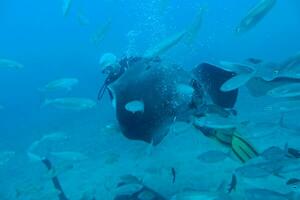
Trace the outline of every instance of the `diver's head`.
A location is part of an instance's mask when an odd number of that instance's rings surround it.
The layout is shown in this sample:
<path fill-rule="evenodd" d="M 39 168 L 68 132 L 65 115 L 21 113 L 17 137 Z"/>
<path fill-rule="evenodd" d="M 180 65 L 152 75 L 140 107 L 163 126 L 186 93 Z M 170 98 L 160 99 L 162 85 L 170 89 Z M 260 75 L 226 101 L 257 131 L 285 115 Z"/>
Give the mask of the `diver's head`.
<path fill-rule="evenodd" d="M 101 67 L 101 70 L 103 74 L 113 74 L 119 72 L 119 71 L 121 67 L 118 62 L 117 58 L 114 54 L 110 53 L 104 53 L 100 59 L 99 63 Z"/>

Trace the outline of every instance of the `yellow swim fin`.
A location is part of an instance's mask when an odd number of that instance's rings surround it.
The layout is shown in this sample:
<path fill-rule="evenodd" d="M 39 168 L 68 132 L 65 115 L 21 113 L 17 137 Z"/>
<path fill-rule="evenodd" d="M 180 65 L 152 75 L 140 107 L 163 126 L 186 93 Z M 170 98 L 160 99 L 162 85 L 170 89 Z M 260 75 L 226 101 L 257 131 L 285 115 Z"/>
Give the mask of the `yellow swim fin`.
<path fill-rule="evenodd" d="M 260 155 L 258 153 L 255 149 L 252 145 L 251 145 L 244 139 L 236 133 L 235 132 L 232 136 L 231 146 L 232 150 L 237 157 L 238 157 L 240 161 L 244 163 L 251 159 L 256 157 Z"/>

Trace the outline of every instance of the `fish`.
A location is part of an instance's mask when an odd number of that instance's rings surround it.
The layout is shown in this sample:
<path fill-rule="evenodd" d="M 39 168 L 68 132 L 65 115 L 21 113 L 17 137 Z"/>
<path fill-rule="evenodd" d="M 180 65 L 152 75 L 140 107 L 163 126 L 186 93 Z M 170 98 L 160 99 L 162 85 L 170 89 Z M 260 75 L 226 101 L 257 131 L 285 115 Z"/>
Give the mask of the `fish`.
<path fill-rule="evenodd" d="M 39 89 L 39 91 L 46 92 L 66 91 L 71 91 L 74 86 L 78 84 L 78 82 L 79 82 L 77 78 L 63 78 L 55 80 L 54 80 L 48 83 L 43 87 Z"/>
<path fill-rule="evenodd" d="M 78 21 L 81 26 L 86 26 L 90 24 L 90 22 L 87 16 L 82 12 L 78 12 L 77 17 Z"/>
<path fill-rule="evenodd" d="M 286 185 L 294 187 L 298 187 L 300 184 L 300 179 L 296 178 L 293 178 L 289 179 L 286 183 Z"/>
<path fill-rule="evenodd" d="M 268 160 L 277 160 L 282 159 L 287 156 L 288 151 L 287 150 L 287 146 L 283 149 L 279 147 L 275 146 L 272 146 L 263 151 L 260 155 L 261 156 L 265 159 Z"/>
<path fill-rule="evenodd" d="M 241 21 L 234 32 L 238 33 L 238 34 L 246 32 L 250 30 L 256 26 L 272 9 L 275 5 L 277 1 L 275 0 L 261 0 L 251 9 L 250 9 L 246 15 Z"/>
<path fill-rule="evenodd" d="M 233 174 L 232 177 L 230 184 L 229 183 L 228 193 L 230 193 L 234 190 L 236 190 L 237 182 L 237 178 L 235 174 Z"/>
<path fill-rule="evenodd" d="M 248 62 L 256 65 L 259 64 L 263 63 L 263 60 L 256 58 L 249 58 L 245 60 Z"/>
<path fill-rule="evenodd" d="M 299 71 L 300 63 L 300 51 L 294 55 L 288 58 L 280 64 L 280 65 L 277 72 L 277 76 L 281 76 L 293 78 L 300 78 L 300 69 Z"/>
<path fill-rule="evenodd" d="M 63 132 L 54 132 L 43 136 L 40 140 L 40 142 L 45 141 L 57 141 L 69 139 L 69 137 Z"/>
<path fill-rule="evenodd" d="M 195 40 L 199 33 L 201 26 L 202 26 L 203 16 L 207 9 L 206 7 L 200 7 L 197 13 L 194 21 L 192 25 L 188 28 L 187 33 L 185 36 L 185 40 L 186 40 L 188 44 L 192 44 Z"/>
<path fill-rule="evenodd" d="M 209 163 L 215 163 L 220 162 L 226 159 L 229 155 L 229 154 L 222 151 L 210 150 L 212 151 L 207 151 L 203 153 L 198 156 L 197 155 L 197 159 L 201 160 L 202 162 Z"/>
<path fill-rule="evenodd" d="M 282 101 L 274 103 L 265 107 L 264 110 L 264 111 L 271 112 L 277 112 L 281 113 L 285 112 L 294 111 L 300 110 L 300 100 L 284 100 L 286 101 Z"/>
<path fill-rule="evenodd" d="M 277 77 L 270 79 L 266 80 L 263 78 L 259 76 L 255 76 L 247 82 L 246 86 L 252 96 L 257 97 L 266 96 L 271 89 L 272 91 L 272 89 L 286 85 L 298 83 L 300 83 L 300 79 L 288 77 Z"/>
<path fill-rule="evenodd" d="M 70 10 L 72 4 L 72 0 L 62 0 L 63 2 L 62 6 L 63 16 L 67 16 Z"/>
<path fill-rule="evenodd" d="M 131 101 L 126 104 L 125 107 L 126 110 L 134 114 L 135 113 L 139 112 L 143 113 L 145 108 L 144 109 L 144 105 L 143 101 L 142 101 L 134 100 L 136 101 Z"/>
<path fill-rule="evenodd" d="M 14 157 L 16 153 L 13 151 L 4 151 L 0 152 L 0 167 L 5 165 L 7 163 Z"/>
<path fill-rule="evenodd" d="M 107 33 L 108 33 L 110 29 L 112 24 L 112 20 L 110 19 L 101 27 L 100 27 L 92 37 L 92 42 L 96 45 L 94 46 L 99 47 L 101 42 L 105 37 Z"/>
<path fill-rule="evenodd" d="M 235 171 L 237 174 L 246 178 L 259 178 L 271 176 L 276 176 L 281 178 L 283 177 L 282 175 L 297 171 L 299 171 L 300 167 L 300 161 L 294 158 L 290 158 L 286 157 L 280 159 L 276 159 L 266 160 L 260 157 L 253 161 L 256 161 L 254 162 L 250 162 L 250 163 L 237 168 Z"/>
<path fill-rule="evenodd" d="M 203 127 L 217 129 L 225 129 L 236 128 L 239 124 L 236 118 L 232 117 L 223 117 L 219 115 L 215 114 L 208 114 L 203 117 L 195 118 L 194 123 L 195 126 L 198 127 Z"/>
<path fill-rule="evenodd" d="M 272 190 L 257 188 L 253 188 L 251 189 L 246 189 L 245 192 L 245 196 L 246 200 L 293 200 L 295 195 L 294 192 L 289 193 L 285 194 L 280 193 Z"/>
<path fill-rule="evenodd" d="M 237 75 L 232 78 L 228 80 L 221 86 L 220 90 L 224 92 L 232 91 L 239 88 L 247 83 L 254 75 L 254 72 L 253 74 L 249 73 L 250 74 L 243 74 Z"/>
<path fill-rule="evenodd" d="M 88 158 L 87 156 L 82 153 L 78 152 L 69 151 L 65 151 L 63 152 L 51 152 L 50 155 L 52 155 L 54 157 L 68 161 L 80 161 L 87 160 Z"/>
<path fill-rule="evenodd" d="M 171 173 L 173 178 L 172 179 L 172 183 L 174 184 L 176 180 L 176 172 L 175 168 L 172 167 L 171 169 Z"/>
<path fill-rule="evenodd" d="M 224 70 L 229 72 L 233 72 L 237 74 L 252 74 L 256 72 L 256 69 L 253 67 L 246 64 L 236 63 L 225 61 L 220 61 L 220 65 L 218 67 Z"/>
<path fill-rule="evenodd" d="M 242 86 L 246 84 L 251 78 L 253 78 L 256 73 L 256 69 L 254 67 L 244 64 L 228 62 L 229 61 L 220 61 L 220 68 L 226 71 L 235 73 L 236 75 L 231 78 L 222 84 L 220 88 L 222 90 L 220 91 L 226 92 L 231 91 L 237 89 Z"/>
<path fill-rule="evenodd" d="M 267 96 L 268 95 L 272 97 L 281 98 L 293 97 L 297 97 L 300 96 L 300 83 L 290 83 L 292 84 L 281 85 L 283 86 L 276 87 L 267 92 Z"/>
<path fill-rule="evenodd" d="M 186 33 L 185 29 L 184 31 L 179 32 L 175 34 L 164 40 L 158 44 L 146 50 L 143 56 L 144 58 L 148 58 L 149 59 L 154 58 L 160 56 L 165 53 L 170 49 L 176 45 L 185 37 Z"/>
<path fill-rule="evenodd" d="M 4 68 L 15 69 L 21 69 L 25 67 L 20 63 L 19 63 L 16 61 L 5 59 L 0 59 L 0 68 Z"/>
<path fill-rule="evenodd" d="M 72 110 L 76 111 L 80 111 L 94 108 L 96 106 L 96 102 L 90 99 L 84 98 L 68 97 L 66 98 L 47 99 L 46 99 L 44 103 L 43 102 L 42 107 L 51 106 L 61 109 Z"/>

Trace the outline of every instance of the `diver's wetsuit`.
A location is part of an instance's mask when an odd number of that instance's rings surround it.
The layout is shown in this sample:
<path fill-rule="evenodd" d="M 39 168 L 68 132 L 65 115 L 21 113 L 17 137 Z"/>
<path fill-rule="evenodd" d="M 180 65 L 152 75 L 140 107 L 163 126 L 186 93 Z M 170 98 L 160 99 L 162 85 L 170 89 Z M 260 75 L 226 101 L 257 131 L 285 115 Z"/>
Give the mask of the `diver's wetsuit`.
<path fill-rule="evenodd" d="M 120 68 L 119 68 L 118 72 L 110 73 L 105 80 L 98 93 L 98 100 L 101 100 L 107 88 L 107 86 L 114 82 L 119 78 L 120 78 L 123 73 L 127 70 L 132 63 L 136 62 L 141 59 L 143 58 L 139 57 L 125 57 L 119 61 Z M 109 94 L 111 98 L 111 94 L 109 92 Z"/>

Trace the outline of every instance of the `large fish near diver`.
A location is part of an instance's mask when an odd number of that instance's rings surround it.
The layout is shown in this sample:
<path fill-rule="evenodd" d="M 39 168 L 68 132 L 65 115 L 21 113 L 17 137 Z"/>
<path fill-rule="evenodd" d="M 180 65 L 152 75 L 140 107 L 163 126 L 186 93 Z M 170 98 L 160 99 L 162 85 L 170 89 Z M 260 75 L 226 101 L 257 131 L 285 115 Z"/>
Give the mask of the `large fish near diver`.
<path fill-rule="evenodd" d="M 141 140 L 155 145 L 159 143 L 169 131 L 170 126 L 176 117 L 177 120 L 188 120 L 191 115 L 195 110 L 195 103 L 198 108 L 205 105 L 204 92 L 208 94 L 212 100 L 214 104 L 224 108 L 232 108 L 235 104 L 237 98 L 238 90 L 234 90 L 229 92 L 223 92 L 219 90 L 220 86 L 227 80 L 233 77 L 235 74 L 231 72 L 227 72 L 212 65 L 205 63 L 198 66 L 192 72 L 188 72 L 179 66 L 161 61 L 142 58 L 131 64 L 122 76 L 114 82 L 108 86 L 109 92 L 116 110 L 116 116 L 122 132 L 127 138 L 135 140 Z M 128 109 L 128 104 L 130 104 L 137 101 L 140 112 L 133 112 Z M 192 95 L 182 98 L 182 93 L 178 92 L 178 88 L 187 88 L 188 93 L 193 91 Z M 192 87 L 194 90 L 188 89 Z"/>

